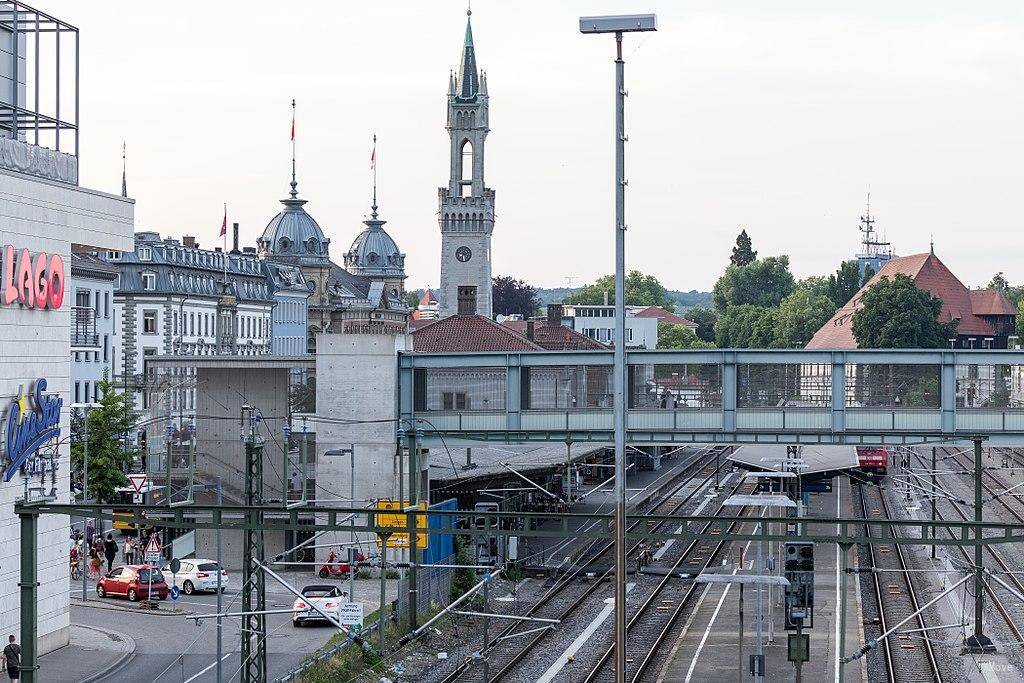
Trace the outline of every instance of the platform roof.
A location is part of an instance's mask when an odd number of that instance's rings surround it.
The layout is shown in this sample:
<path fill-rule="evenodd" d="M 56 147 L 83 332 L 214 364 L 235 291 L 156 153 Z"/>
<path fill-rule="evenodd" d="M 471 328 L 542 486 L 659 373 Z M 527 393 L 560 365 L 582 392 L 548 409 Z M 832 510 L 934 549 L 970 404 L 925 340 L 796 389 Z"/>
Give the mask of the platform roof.
<path fill-rule="evenodd" d="M 800 448 L 800 452 L 795 458 L 802 460 L 805 465 L 799 470 L 804 476 L 845 470 L 855 468 L 858 464 L 855 446 L 805 445 Z M 787 458 L 787 446 L 771 444 L 741 445 L 727 458 L 745 469 L 766 471 L 780 469 L 781 461 Z"/>
<path fill-rule="evenodd" d="M 214 368 L 277 369 L 306 368 L 315 368 L 316 356 L 311 354 L 291 355 L 264 355 L 211 355 L 207 356 L 175 355 L 149 356 L 144 359 L 147 366 L 153 368 L 202 368 L 207 369 Z"/>

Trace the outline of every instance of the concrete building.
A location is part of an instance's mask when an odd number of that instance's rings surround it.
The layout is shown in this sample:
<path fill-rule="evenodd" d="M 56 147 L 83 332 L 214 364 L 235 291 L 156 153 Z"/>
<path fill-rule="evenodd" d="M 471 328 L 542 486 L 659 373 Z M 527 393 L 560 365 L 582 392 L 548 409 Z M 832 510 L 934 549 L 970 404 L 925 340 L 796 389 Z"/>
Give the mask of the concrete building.
<path fill-rule="evenodd" d="M 114 348 L 115 340 L 114 285 L 118 275 L 118 270 L 88 253 L 72 253 L 70 260 L 70 288 L 74 296 L 71 312 L 71 399 L 74 403 L 96 401 L 101 397 L 97 384 L 105 377 L 113 378 L 112 365 L 115 358 Z"/>
<path fill-rule="evenodd" d="M 456 314 L 475 314 L 492 317 L 492 299 L 491 240 L 495 217 L 495 191 L 484 186 L 485 142 L 489 129 L 489 102 L 486 74 L 478 70 L 470 20 L 468 18 L 459 74 L 450 76 L 447 98 L 447 128 L 450 138 L 450 178 L 447 186 L 439 189 L 439 222 L 442 236 L 439 298 L 439 315 L 443 317 Z"/>
<path fill-rule="evenodd" d="M 75 300 L 69 275 L 73 251 L 118 250 L 131 249 L 134 214 L 133 200 L 78 186 L 78 124 L 46 112 L 35 112 L 25 94 L 38 88 L 25 64 L 28 35 L 38 24 L 61 36 L 66 45 L 78 41 L 76 28 L 25 5 L 18 5 L 18 25 L 12 25 L 10 11 L 0 18 L 0 61 L 7 65 L 0 77 L 0 120 L 8 122 L 0 130 L 0 212 L 4 217 L 0 232 L 4 283 L 0 306 L 0 335 L 5 349 L 0 359 L 0 426 L 6 443 L 11 429 L 57 428 L 58 436 L 34 450 L 4 452 L 4 479 L 0 486 L 0 543 L 6 560 L 0 563 L 0 632 L 18 635 L 20 598 L 18 553 L 20 529 L 13 505 L 27 493 L 30 498 L 49 497 L 61 503 L 70 503 L 69 405 L 73 399 L 71 380 L 71 318 Z M 41 654 L 69 643 L 68 542 L 69 518 L 44 515 L 38 521 L 38 647 Z M 61 89 L 65 114 L 76 110 L 79 90 L 73 50 L 63 58 Z M 19 421 L 28 411 L 40 414 L 40 420 Z M 52 51 L 43 58 L 53 60 Z"/>

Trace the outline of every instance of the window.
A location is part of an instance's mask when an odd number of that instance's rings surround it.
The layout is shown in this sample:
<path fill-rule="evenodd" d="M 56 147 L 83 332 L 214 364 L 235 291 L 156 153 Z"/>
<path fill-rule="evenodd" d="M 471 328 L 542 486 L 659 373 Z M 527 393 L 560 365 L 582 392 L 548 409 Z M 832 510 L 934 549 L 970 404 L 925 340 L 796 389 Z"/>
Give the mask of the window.
<path fill-rule="evenodd" d="M 89 290 L 77 289 L 75 295 L 75 306 L 87 308 L 90 306 L 90 294 Z"/>
<path fill-rule="evenodd" d="M 443 410 L 465 410 L 467 406 L 467 397 L 465 392 L 442 392 L 442 406 Z"/>
<path fill-rule="evenodd" d="M 104 333 L 103 340 L 103 362 L 109 362 L 109 335 Z"/>
<path fill-rule="evenodd" d="M 104 299 L 104 317 L 109 319 L 110 315 L 110 292 L 104 292 L 103 301 Z"/>
<path fill-rule="evenodd" d="M 189 316 L 190 321 L 189 330 L 189 334 L 194 336 L 195 332 L 195 314 L 193 311 Z"/>
<path fill-rule="evenodd" d="M 151 272 L 143 272 L 141 278 L 142 276 L 142 286 L 143 290 L 151 291 L 156 289 L 156 274 Z"/>
<path fill-rule="evenodd" d="M 172 319 L 172 334 L 177 336 L 178 332 L 178 312 L 174 312 Z"/>
<path fill-rule="evenodd" d="M 114 279 L 113 286 L 115 290 L 116 290 L 120 289 L 121 279 L 121 278 L 120 274 L 116 274 Z"/>
<path fill-rule="evenodd" d="M 106 253 L 107 259 L 113 261 L 117 261 L 121 259 L 121 252 L 117 251 L 107 251 Z"/>
<path fill-rule="evenodd" d="M 74 403 L 80 403 L 80 382 L 76 381 L 74 384 Z"/>
<path fill-rule="evenodd" d="M 93 396 L 92 398 L 93 402 L 98 402 L 99 398 L 98 393 L 98 385 L 94 383 L 93 386 Z"/>
<path fill-rule="evenodd" d="M 89 402 L 90 398 L 90 381 L 85 381 L 84 384 L 84 400 Z"/>
<path fill-rule="evenodd" d="M 143 350 L 143 356 L 153 356 L 157 355 L 157 349 L 154 347 L 145 347 Z"/>
<path fill-rule="evenodd" d="M 143 334 L 156 334 L 157 330 L 157 323 L 156 316 L 157 314 L 155 310 L 144 310 L 143 315 Z"/>
<path fill-rule="evenodd" d="M 152 261 L 152 249 L 149 247 L 139 247 L 138 252 L 138 257 L 140 261 Z"/>

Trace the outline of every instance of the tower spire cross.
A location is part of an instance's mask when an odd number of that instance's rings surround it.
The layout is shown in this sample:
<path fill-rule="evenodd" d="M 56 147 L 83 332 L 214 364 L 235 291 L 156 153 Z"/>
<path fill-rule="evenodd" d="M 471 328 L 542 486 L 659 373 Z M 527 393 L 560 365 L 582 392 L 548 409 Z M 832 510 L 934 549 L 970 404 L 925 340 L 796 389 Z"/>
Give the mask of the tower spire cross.
<path fill-rule="evenodd" d="M 296 147 L 295 124 L 295 118 L 296 102 L 293 97 L 291 104 L 293 117 L 292 116 L 291 135 L 292 157 L 292 177 L 290 185 L 291 189 L 290 194 L 293 199 L 297 198 L 296 162 Z"/>

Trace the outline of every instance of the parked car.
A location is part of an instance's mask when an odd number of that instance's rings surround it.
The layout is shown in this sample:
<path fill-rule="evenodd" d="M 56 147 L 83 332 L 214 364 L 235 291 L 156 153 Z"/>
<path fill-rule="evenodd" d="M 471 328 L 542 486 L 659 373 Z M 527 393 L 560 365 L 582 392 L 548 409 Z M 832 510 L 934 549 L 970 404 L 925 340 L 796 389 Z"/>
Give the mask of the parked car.
<path fill-rule="evenodd" d="M 143 599 L 165 600 L 170 590 L 158 568 L 150 565 L 127 565 L 114 568 L 97 582 L 96 590 L 98 597 L 115 596 L 123 596 L 134 602 Z"/>
<path fill-rule="evenodd" d="M 187 595 L 191 595 L 197 591 L 208 591 L 217 592 L 217 576 L 218 566 L 217 562 L 207 559 L 186 559 L 180 561 L 181 565 L 177 574 L 172 575 L 169 562 L 164 564 L 162 571 L 163 578 L 169 586 L 176 585 Z M 226 570 L 220 568 L 221 576 L 221 586 L 222 592 L 226 591 L 229 585 L 229 578 Z"/>
<path fill-rule="evenodd" d="M 314 604 L 337 620 L 339 619 L 341 602 L 347 602 L 348 596 L 338 586 L 327 584 L 322 585 L 310 585 L 303 588 L 301 592 L 303 598 L 294 600 L 293 609 L 293 626 L 299 626 L 307 622 L 328 621 L 321 613 L 314 609 L 309 605 Z"/>

